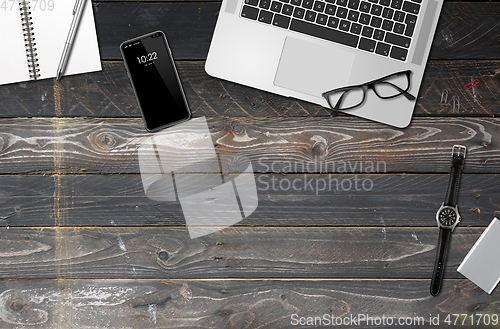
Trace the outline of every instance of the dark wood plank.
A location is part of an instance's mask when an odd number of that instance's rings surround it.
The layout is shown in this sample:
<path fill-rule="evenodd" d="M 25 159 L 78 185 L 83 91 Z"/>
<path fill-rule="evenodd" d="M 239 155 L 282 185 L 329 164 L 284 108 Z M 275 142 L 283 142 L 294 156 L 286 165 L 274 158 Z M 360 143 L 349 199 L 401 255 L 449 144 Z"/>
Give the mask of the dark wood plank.
<path fill-rule="evenodd" d="M 220 7 L 220 2 L 172 2 L 158 3 L 144 2 L 140 3 L 134 2 L 103 2 L 94 4 L 95 19 L 101 58 L 106 59 L 122 59 L 118 46 L 124 41 L 160 29 L 166 33 L 173 54 L 176 59 L 202 59 L 206 58 Z"/>
<path fill-rule="evenodd" d="M 469 2 L 446 2 L 443 7 L 429 57 L 442 59 L 497 58 L 500 53 L 500 34 L 498 26 L 500 19 L 500 3 L 483 3 L 473 1 Z M 479 46 L 468 48 L 472 43 Z"/>
<path fill-rule="evenodd" d="M 415 112 L 415 116 L 435 116 L 496 115 L 500 114 L 500 78 L 500 61 L 431 61 L 426 71 Z M 263 117 L 318 116 L 329 117 L 330 112 L 322 107 L 306 102 L 284 97 L 210 77 L 204 72 L 204 62 L 178 62 L 178 69 L 194 116 L 250 116 Z M 59 86 L 60 92 L 62 115 L 107 116 L 140 116 L 135 98 L 122 63 L 109 62 L 105 64 L 103 73 L 67 79 Z M 470 82 L 471 77 L 479 79 L 481 84 L 468 90 L 463 87 Z M 452 105 L 452 96 L 460 97 L 460 108 L 454 111 Z M 448 90 L 448 101 L 441 105 L 441 96 L 444 90 Z M 89 95 L 88 89 L 95 91 Z M 95 109 L 92 114 L 88 109 Z"/>
<path fill-rule="evenodd" d="M 455 318 L 452 314 L 467 314 L 475 319 L 473 326 L 468 318 L 462 327 L 493 328 L 492 324 L 486 326 L 482 321 L 477 325 L 478 314 L 498 315 L 497 305 L 499 301 L 498 292 L 488 295 L 466 280 L 445 280 L 442 293 L 436 299 L 430 296 L 428 290 L 428 280 L 327 281 L 213 280 L 209 281 L 173 280 L 23 280 L 0 282 L 0 312 L 2 329 L 17 329 L 21 325 L 44 329 L 61 328 L 68 325 L 74 328 L 121 328 L 296 328 L 295 321 L 301 317 L 324 317 L 357 318 L 362 315 L 378 318 L 394 317 L 393 325 L 380 323 L 377 328 L 407 327 L 397 325 L 400 317 L 404 323 L 410 320 L 416 328 L 434 328 L 429 322 L 431 317 L 439 317 L 440 327 L 446 327 L 445 319 L 449 314 L 452 324 Z M 374 323 L 363 321 L 351 325 L 360 328 L 375 328 Z M 329 327 L 328 322 L 323 322 L 324 327 Z"/>
<path fill-rule="evenodd" d="M 438 234 L 438 228 L 406 227 L 402 228 L 388 227 L 365 228 L 295 227 L 280 228 L 252 227 L 241 228 L 231 227 L 191 240 L 186 228 L 135 228 L 118 226 L 105 228 L 62 228 L 1 228 L 0 233 L 1 257 L 0 276 L 5 279 L 26 278 L 216 278 L 220 277 L 265 278 L 384 278 L 428 279 L 432 275 Z M 454 233 L 450 248 L 446 278 L 462 278 L 456 269 L 485 228 L 457 228 Z"/>
<path fill-rule="evenodd" d="M 489 296 L 456 272 L 457 266 L 499 208 L 498 119 L 472 118 L 416 118 L 408 129 L 401 130 L 349 117 L 329 118 L 326 109 L 208 77 L 202 68 L 221 2 L 157 1 L 111 1 L 93 2 L 105 71 L 66 79 L 59 83 L 49 80 L 0 87 L 0 187 L 0 328 L 36 328 L 297 328 L 291 324 L 291 316 L 352 315 L 422 317 L 430 329 L 429 316 L 440 316 L 440 326 L 449 314 L 499 314 L 498 290 Z M 167 31 L 177 59 L 180 71 L 195 116 L 222 117 L 208 120 L 225 173 L 238 167 L 242 155 L 253 161 L 259 192 L 259 208 L 251 217 L 234 227 L 191 241 L 179 205 L 154 202 L 144 197 L 137 162 L 137 147 L 146 134 L 121 62 L 117 46 L 121 41 L 158 28 Z M 491 3 L 446 3 L 430 57 L 436 59 L 428 64 L 415 116 L 497 116 L 499 111 L 500 71 L 498 33 L 500 2 Z M 453 236 L 449 264 L 442 294 L 434 299 L 428 293 L 437 237 L 433 214 L 444 195 L 449 163 L 449 148 L 456 143 L 465 143 L 470 150 L 460 195 L 460 205 L 464 221 Z M 365 173 L 359 169 L 333 174 L 337 179 L 372 179 L 372 191 L 287 191 L 265 187 L 272 177 L 280 182 L 312 176 L 315 180 L 330 178 L 329 174 L 282 173 L 288 161 L 311 166 L 318 160 L 325 163 L 385 162 L 388 173 Z M 460 97 L 461 110 L 454 114 L 450 104 L 438 104 L 443 90 Z M 124 117 L 116 119 L 21 119 L 22 117 L 59 117 Z M 465 90 L 462 86 L 476 78 L 481 82 L 475 89 Z M 299 119 L 268 118 L 267 117 L 320 117 Z M 374 328 L 368 322 L 359 327 Z"/>
<path fill-rule="evenodd" d="M 452 61 L 429 61 L 426 68 L 414 114 L 416 116 L 483 116 L 488 115 L 497 116 L 500 109 L 500 97 L 498 91 L 500 91 L 500 61 L 469 61 L 456 60 Z M 478 78 L 479 84 L 467 90 L 465 86 Z M 460 104 L 453 110 L 453 97 L 458 98 Z"/>
<path fill-rule="evenodd" d="M 54 82 L 53 79 L 45 79 L 47 80 L 34 81 L 4 85 L 0 86 L 0 117 L 32 117 L 55 116 Z"/>
<path fill-rule="evenodd" d="M 136 100 L 122 62 L 103 62 L 103 72 L 67 77 L 60 82 L 49 80 L 0 86 L 0 98 L 2 102 L 0 116 L 6 117 L 23 116 L 29 117 L 50 116 L 134 117 L 141 117 Z M 500 91 L 500 61 L 470 61 L 432 61 L 428 64 L 415 110 L 414 116 L 487 116 L 500 115 L 499 99 Z M 330 112 L 322 107 L 306 102 L 284 97 L 210 77 L 204 72 L 204 61 L 182 61 L 177 63 L 183 85 L 194 116 L 210 116 L 239 117 L 243 116 L 266 117 L 329 117 Z M 478 85 L 468 90 L 463 87 L 473 79 L 480 80 Z M 458 97 L 460 101 L 460 109 L 453 110 L 452 97 Z M 441 105 L 441 96 L 446 89 L 448 93 L 447 102 Z"/>
<path fill-rule="evenodd" d="M 102 59 L 121 59 L 119 48 L 120 43 L 128 39 L 159 29 L 166 31 L 173 52 L 176 59 L 206 59 L 221 2 L 186 3 L 172 2 L 161 3 L 113 2 L 94 2 L 96 25 Z M 500 3 L 470 2 L 448 2 L 444 4 L 430 57 L 432 59 L 499 59 L 500 48 L 497 24 L 500 19 L 499 15 Z M 475 28 L 463 28 L 472 26 Z"/>
<path fill-rule="evenodd" d="M 408 172 L 448 173 L 451 147 L 455 144 L 463 144 L 469 149 L 465 173 L 498 173 L 500 156 L 498 139 L 500 135 L 500 121 L 494 118 L 414 118 L 408 129 L 398 129 L 356 118 L 338 118 L 307 118 L 300 119 L 282 118 L 208 119 L 208 125 L 225 173 L 239 166 L 245 158 L 255 163 L 255 172 L 271 172 L 273 163 L 285 166 L 290 162 L 294 167 L 290 172 L 303 172 L 294 166 L 321 164 L 331 173 L 334 164 L 349 163 L 354 166 L 357 161 L 385 162 L 388 173 Z M 137 148 L 150 134 L 146 133 L 141 119 L 28 119 L 0 119 L 0 173 L 139 173 L 137 154 Z M 182 150 L 182 156 L 198 157 L 207 150 Z"/>
<path fill-rule="evenodd" d="M 433 227 L 435 223 L 435 212 L 445 197 L 448 174 L 432 175 L 427 174 L 411 175 L 380 174 L 376 175 L 356 174 L 338 174 L 332 175 L 307 173 L 303 175 L 259 174 L 255 176 L 258 193 L 258 208 L 246 219 L 239 222 L 236 226 L 368 226 L 389 227 L 394 226 Z M 2 191 L 0 198 L 0 227 L 61 226 L 109 226 L 113 223 L 120 226 L 185 226 L 186 222 L 180 204 L 176 202 L 156 202 L 145 197 L 140 175 L 12 175 L 0 176 Z M 484 175 L 468 174 L 463 177 L 460 189 L 459 200 L 460 209 L 463 219 L 461 226 L 487 226 L 494 216 L 498 216 L 500 209 L 500 175 Z M 293 189 L 293 181 L 297 183 Z"/>

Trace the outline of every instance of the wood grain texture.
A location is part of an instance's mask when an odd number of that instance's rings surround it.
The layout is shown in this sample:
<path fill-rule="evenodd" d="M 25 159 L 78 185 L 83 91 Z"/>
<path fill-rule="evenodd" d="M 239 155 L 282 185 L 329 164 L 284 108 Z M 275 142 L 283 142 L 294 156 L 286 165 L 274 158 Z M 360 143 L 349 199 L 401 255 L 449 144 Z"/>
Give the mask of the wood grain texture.
<path fill-rule="evenodd" d="M 498 314 L 498 296 L 494 294 L 490 296 L 463 280 L 445 280 L 441 295 L 435 299 L 428 294 L 428 280 L 336 281 L 247 281 L 243 280 L 227 281 L 113 280 L 41 280 L 27 281 L 4 281 L 0 283 L 0 321 L 2 328 L 11 329 L 26 325 L 42 329 L 69 326 L 73 328 L 90 329 L 118 328 L 122 329 L 143 328 L 295 328 L 291 322 L 293 314 L 299 317 L 314 317 L 326 314 L 336 317 L 356 317 L 361 314 L 377 317 L 395 317 L 395 322 L 400 317 L 406 318 L 423 317 L 426 322 L 417 328 L 429 327 L 429 315 L 440 316 L 441 325 L 448 314 L 465 313 L 481 313 Z M 373 328 L 373 324 L 362 322 L 355 326 L 362 328 Z M 476 324 L 472 327 L 491 328 L 483 325 Z M 379 328 L 392 328 L 380 324 Z M 463 327 L 472 326 L 467 321 Z"/>
<path fill-rule="evenodd" d="M 0 281 L 0 325 L 6 329 L 15 329 L 27 326 L 43 329 L 68 327 L 83 329 L 180 328 L 244 328 L 248 329 L 263 328 L 297 328 L 292 323 L 292 315 L 299 317 L 321 317 L 325 314 L 335 317 L 357 317 L 362 314 L 373 317 L 395 317 L 396 324 L 399 317 L 407 318 L 423 317 L 426 322 L 416 328 L 433 328 L 429 323 L 429 315 L 440 317 L 441 326 L 445 326 L 444 320 L 448 314 L 500 314 L 498 293 L 488 295 L 466 280 L 445 280 L 441 295 L 435 298 L 430 296 L 428 289 L 429 280 L 333 281 L 317 281 L 217 280 L 213 281 L 169 280 L 23 280 L 23 281 Z M 472 325 L 469 321 L 459 327 L 492 328 L 484 325 Z M 362 322 L 355 326 L 361 328 L 374 328 L 373 324 Z M 395 328 L 386 324 L 376 328 Z"/>
<path fill-rule="evenodd" d="M 249 227 L 231 227 L 191 240 L 185 227 L 141 227 L 137 228 L 116 226 L 105 228 L 80 227 L 76 228 L 0 228 L 0 276 L 5 279 L 27 278 L 168 278 L 172 279 L 189 278 L 362 278 L 378 279 L 387 278 L 425 279 L 431 277 L 439 231 L 436 227 L 375 227 L 341 228 L 321 227 L 287 227 L 283 228 Z M 473 228 L 457 227 L 451 241 L 446 278 L 462 278 L 456 269 L 485 228 Z"/>
<path fill-rule="evenodd" d="M 166 34 L 175 59 L 202 59 L 206 58 L 212 37 L 221 3 L 217 2 L 167 2 L 163 3 L 145 2 L 128 2 L 124 3 L 116 2 L 104 3 L 94 3 L 95 19 L 101 59 L 122 59 L 119 49 L 120 44 L 125 41 L 150 32 L 162 29 Z"/>
<path fill-rule="evenodd" d="M 141 117 L 137 102 L 122 62 L 103 62 L 103 72 L 66 77 L 59 82 L 48 80 L 0 86 L 0 117 L 24 116 L 29 117 L 52 116 L 119 117 Z M 457 61 L 430 61 L 427 66 L 414 114 L 415 117 L 424 116 L 489 116 L 500 115 L 500 61 L 455 60 Z M 208 76 L 204 71 L 204 61 L 178 61 L 177 65 L 186 95 L 194 116 L 222 117 L 330 117 L 330 112 L 320 106 L 291 98 L 284 97 Z M 460 109 L 455 111 L 451 108 L 453 96 L 460 98 Z M 467 90 L 463 87 L 472 80 L 477 79 L 481 82 L 473 88 Z M 446 104 L 441 104 L 441 97 L 444 90 L 448 90 L 448 98 Z"/>
<path fill-rule="evenodd" d="M 286 174 L 256 174 L 255 179 L 258 192 L 258 208 L 247 218 L 239 222 L 236 226 L 302 226 L 346 226 L 359 227 L 366 226 L 391 227 L 398 226 L 435 227 L 435 214 L 445 196 L 448 178 L 447 174 L 432 175 L 386 174 L 371 175 L 363 174 L 306 174 Z M 140 175 L 2 175 L 0 179 L 0 228 L 5 227 L 74 226 L 125 226 L 185 226 L 186 221 L 179 202 L 161 202 L 150 200 L 145 196 Z M 461 183 L 458 203 L 463 220 L 460 226 L 487 226 L 500 211 L 500 175 L 488 175 L 466 174 Z"/>
<path fill-rule="evenodd" d="M 121 42 L 157 29 L 163 29 L 167 34 L 175 59 L 206 59 L 221 2 L 183 3 L 178 1 L 162 3 L 138 2 L 102 2 L 94 3 L 96 25 L 102 59 L 120 59 L 119 46 Z M 500 18 L 500 2 L 446 2 L 443 7 L 430 56 L 431 59 L 497 59 L 500 52 L 498 25 Z"/>
<path fill-rule="evenodd" d="M 333 164 L 350 163 L 353 167 L 357 161 L 376 162 L 385 162 L 388 173 L 412 173 L 421 172 L 448 173 L 451 147 L 455 144 L 463 144 L 469 149 L 465 173 L 498 173 L 500 155 L 499 151 L 500 121 L 495 118 L 415 118 L 410 126 L 403 130 L 355 118 L 282 118 L 244 118 L 232 119 L 216 118 L 207 120 L 215 147 L 225 173 L 240 166 L 242 161 L 250 160 L 255 164 L 254 172 L 267 172 L 274 171 L 270 166 L 293 164 L 293 169 L 288 172 L 303 172 L 303 170 L 295 170 L 295 166 L 320 164 L 331 173 Z M 146 133 L 141 119 L 108 119 L 60 118 L 46 119 L 39 118 L 30 120 L 16 119 L 0 119 L 0 173 L 139 173 L 137 149 L 150 134 Z M 174 150 L 179 157 L 198 157 L 208 150 L 194 149 L 188 150 Z"/>
<path fill-rule="evenodd" d="M 496 58 L 500 52 L 500 3 L 488 3 L 492 7 L 480 6 L 478 2 L 446 2 L 443 7 L 429 57 L 431 58 L 450 59 L 480 58 L 484 59 L 489 58 Z M 476 45 L 470 48 L 466 46 L 472 42 Z"/>
<path fill-rule="evenodd" d="M 343 115 L 331 118 L 325 108 L 208 77 L 203 67 L 221 3 L 196 0 L 120 1 L 93 1 L 103 66 L 103 72 L 68 77 L 59 82 L 48 80 L 0 86 L 0 293 L 0 328 L 10 329 L 261 328 L 293 328 L 291 316 L 358 315 L 424 318 L 423 328 L 436 328 L 429 323 L 429 315 L 440 316 L 440 325 L 449 314 L 500 314 L 498 290 L 488 296 L 455 270 L 500 207 L 499 105 L 500 85 L 500 2 L 445 2 L 411 126 L 402 130 Z M 190 239 L 180 204 L 148 200 L 144 195 L 137 157 L 138 146 L 151 135 L 146 133 L 117 47 L 122 41 L 156 29 L 166 30 L 195 117 L 206 116 L 225 178 L 251 159 L 259 192 L 259 208 L 248 218 L 234 226 L 194 240 Z M 446 189 L 451 145 L 464 143 L 469 149 L 459 202 L 463 221 L 454 234 L 442 295 L 434 298 L 428 294 L 438 232 L 433 218 Z M 330 178 L 353 181 L 354 177 L 374 182 L 371 191 L 338 188 L 315 192 L 314 185 Z M 313 180 L 310 189 L 296 191 L 282 187 L 304 176 Z M 452 96 L 460 97 L 461 109 L 455 113 L 450 106 Z M 371 162 L 385 164 L 382 170 L 366 171 Z M 474 79 L 481 81 L 475 88 L 466 91 L 463 86 Z M 449 90 L 448 104 L 439 104 L 443 90 Z M 184 156 L 199 158 L 199 150 L 193 149 Z M 493 328 L 468 322 L 462 327 Z M 281 187 L 271 188 L 273 178 Z M 367 322 L 358 327 L 374 328 Z"/>

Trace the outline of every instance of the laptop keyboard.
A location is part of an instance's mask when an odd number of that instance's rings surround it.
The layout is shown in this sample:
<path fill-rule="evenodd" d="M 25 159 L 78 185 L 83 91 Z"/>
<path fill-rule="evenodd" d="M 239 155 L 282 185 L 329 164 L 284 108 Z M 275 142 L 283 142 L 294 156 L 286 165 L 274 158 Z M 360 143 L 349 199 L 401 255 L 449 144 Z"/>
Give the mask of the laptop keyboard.
<path fill-rule="evenodd" d="M 282 0 L 244 0 L 241 13 L 241 17 L 277 27 L 287 29 L 337 43 L 374 53 L 405 62 L 413 36 L 422 0 Z"/>

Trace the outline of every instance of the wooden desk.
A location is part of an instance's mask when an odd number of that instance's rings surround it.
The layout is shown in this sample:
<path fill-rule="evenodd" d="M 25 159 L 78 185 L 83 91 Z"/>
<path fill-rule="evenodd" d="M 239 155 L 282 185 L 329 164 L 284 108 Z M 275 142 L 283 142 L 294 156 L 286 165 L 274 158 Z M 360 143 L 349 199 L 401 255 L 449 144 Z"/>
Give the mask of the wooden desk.
<path fill-rule="evenodd" d="M 104 71 L 54 80 L 0 86 L 0 328 L 293 328 L 292 316 L 313 317 L 331 314 L 341 318 L 361 314 L 373 317 L 423 317 L 428 328 L 430 317 L 440 316 L 440 325 L 452 314 L 479 314 L 500 315 L 500 291 L 488 296 L 455 270 L 491 219 L 500 212 L 500 93 L 500 2 L 445 2 L 412 123 L 407 129 L 397 129 L 349 116 L 330 117 L 325 108 L 208 77 L 203 67 L 221 2 L 195 1 L 108 1 L 93 1 Z M 220 155 L 244 154 L 255 164 L 260 206 L 249 218 L 232 227 L 195 240 L 189 239 L 180 206 L 151 201 L 144 196 L 134 140 L 146 133 L 117 47 L 122 41 L 161 28 L 168 35 L 194 117 L 206 116 Z M 463 220 L 453 237 L 443 291 L 437 299 L 430 296 L 429 286 L 438 234 L 434 216 L 445 195 L 452 144 L 463 144 L 469 148 L 459 201 Z M 316 158 L 329 163 L 386 163 L 386 169 L 334 171 L 307 175 L 311 179 L 371 180 L 373 189 L 300 191 L 266 188 L 265 181 L 303 178 L 304 172 L 282 173 L 285 162 L 312 164 Z M 463 87 L 476 78 L 481 82 L 469 91 Z M 459 97 L 460 108 L 452 108 L 452 96 Z M 443 91 L 448 90 L 448 103 L 440 104 Z M 262 167 L 276 165 L 267 173 Z M 374 327 L 363 322 L 359 327 Z"/>

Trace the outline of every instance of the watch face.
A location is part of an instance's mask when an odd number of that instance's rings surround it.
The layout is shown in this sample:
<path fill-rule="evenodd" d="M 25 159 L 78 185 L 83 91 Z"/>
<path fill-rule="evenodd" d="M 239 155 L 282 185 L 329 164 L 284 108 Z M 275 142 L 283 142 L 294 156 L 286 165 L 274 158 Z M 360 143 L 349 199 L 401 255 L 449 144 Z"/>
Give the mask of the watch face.
<path fill-rule="evenodd" d="M 457 215 L 453 208 L 448 207 L 444 207 L 440 212 L 438 216 L 438 218 L 440 222 L 443 226 L 450 227 L 454 225 L 456 223 L 457 219 Z"/>

